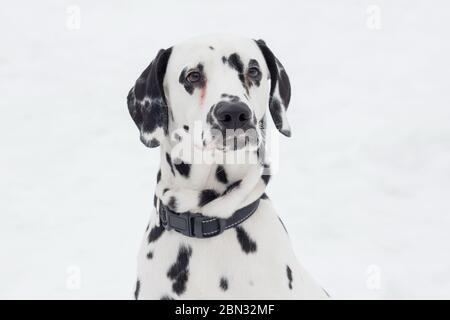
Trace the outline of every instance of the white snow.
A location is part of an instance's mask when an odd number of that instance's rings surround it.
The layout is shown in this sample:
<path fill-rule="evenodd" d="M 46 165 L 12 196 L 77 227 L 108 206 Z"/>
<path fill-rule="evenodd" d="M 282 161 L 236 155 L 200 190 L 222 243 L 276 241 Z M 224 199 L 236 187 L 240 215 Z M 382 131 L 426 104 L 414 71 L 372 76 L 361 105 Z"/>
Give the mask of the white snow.
<path fill-rule="evenodd" d="M 200 34 L 232 33 L 265 39 L 283 63 L 291 79 L 293 97 L 288 114 L 293 130 L 293 138 L 281 138 L 281 167 L 271 183 L 269 193 L 286 224 L 301 262 L 335 298 L 450 298 L 450 82 L 449 3 L 444 1 L 267 1 L 174 1 L 43 1 L 9 1 L 0 12 L 0 148 L 0 298 L 114 299 L 131 297 L 135 279 L 136 253 L 149 216 L 158 161 L 158 151 L 145 148 L 139 141 L 138 132 L 128 114 L 125 101 L 128 90 L 159 49 Z M 366 27 L 368 5 L 377 5 L 381 11 L 381 28 L 376 30 Z M 80 29 L 70 30 L 72 20 L 67 21 L 74 7 L 81 9 Z"/>

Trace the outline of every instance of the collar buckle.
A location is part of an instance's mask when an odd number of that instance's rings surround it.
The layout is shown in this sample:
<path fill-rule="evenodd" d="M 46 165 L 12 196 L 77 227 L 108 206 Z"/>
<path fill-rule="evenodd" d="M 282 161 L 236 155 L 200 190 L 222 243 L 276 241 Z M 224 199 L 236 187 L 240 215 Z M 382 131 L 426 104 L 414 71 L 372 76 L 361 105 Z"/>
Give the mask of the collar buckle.
<path fill-rule="evenodd" d="M 160 217 L 161 223 L 165 229 L 169 230 L 173 229 L 178 232 L 186 236 L 190 237 L 194 237 L 194 221 L 199 219 L 195 219 L 199 214 L 193 214 L 189 212 L 185 212 L 180 214 L 173 211 L 166 206 L 161 204 L 160 209 Z"/>
<path fill-rule="evenodd" d="M 246 206 L 236 211 L 231 217 L 227 219 L 206 217 L 199 213 L 184 212 L 180 213 L 173 211 L 160 202 L 159 209 L 159 216 L 161 225 L 167 230 L 173 229 L 178 232 L 188 237 L 203 238 L 209 238 L 219 235 L 224 231 L 241 223 L 251 216 L 257 209 L 259 205 L 259 198 L 257 200 Z"/>

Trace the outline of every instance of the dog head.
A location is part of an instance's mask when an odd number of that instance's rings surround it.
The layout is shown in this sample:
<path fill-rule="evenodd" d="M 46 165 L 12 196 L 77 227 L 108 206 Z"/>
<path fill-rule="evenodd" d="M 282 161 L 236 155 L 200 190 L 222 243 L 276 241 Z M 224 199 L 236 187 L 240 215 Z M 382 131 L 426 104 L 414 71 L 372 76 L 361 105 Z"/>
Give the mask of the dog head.
<path fill-rule="evenodd" d="M 286 116 L 286 112 L 290 98 L 290 85 L 288 77 L 282 65 L 262 40 L 255 41 L 250 39 L 227 36 L 197 38 L 165 50 L 160 50 L 156 57 L 144 71 L 128 94 L 128 105 L 129 111 L 140 132 L 141 141 L 148 147 L 158 146 L 175 130 L 180 129 L 194 133 L 193 128 L 200 127 L 199 134 L 196 138 L 202 145 L 224 150 L 237 149 L 248 144 L 259 144 L 265 120 L 265 113 L 268 106 L 276 127 L 283 135 L 290 136 L 290 129 Z"/>

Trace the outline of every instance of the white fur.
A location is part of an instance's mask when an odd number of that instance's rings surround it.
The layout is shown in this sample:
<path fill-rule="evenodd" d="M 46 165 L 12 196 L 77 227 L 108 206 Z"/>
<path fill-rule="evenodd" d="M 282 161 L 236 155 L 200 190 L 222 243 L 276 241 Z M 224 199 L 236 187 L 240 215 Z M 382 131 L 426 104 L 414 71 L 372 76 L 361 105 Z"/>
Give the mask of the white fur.
<path fill-rule="evenodd" d="M 174 231 L 164 231 L 158 240 L 148 243 L 148 233 L 160 223 L 155 208 L 150 217 L 149 229 L 144 236 L 138 258 L 139 299 L 159 299 L 163 297 L 178 299 L 321 299 L 327 297 L 326 293 L 308 274 L 299 263 L 294 253 L 288 236 L 269 199 L 261 199 L 259 207 L 251 217 L 240 225 L 257 245 L 257 251 L 248 253 L 243 251 L 237 237 L 237 231 L 232 227 L 219 236 L 206 239 L 189 238 Z M 236 95 L 248 104 L 258 119 L 262 118 L 268 106 L 270 83 L 268 79 L 268 69 L 259 49 L 253 40 L 226 36 L 228 37 L 206 37 L 189 41 L 173 48 L 165 76 L 164 85 L 168 103 L 173 115 L 169 128 L 171 132 L 185 125 L 192 127 L 199 121 L 206 127 L 205 117 L 210 107 L 225 93 Z M 175 177 L 166 160 L 166 152 L 170 153 L 175 143 L 168 140 L 161 144 L 161 179 L 156 188 L 156 195 L 167 205 L 172 196 L 178 200 L 177 211 L 181 212 L 189 210 L 213 217 L 227 218 L 236 210 L 257 199 L 264 193 L 266 185 L 261 178 L 262 167 L 258 164 L 223 164 L 229 182 L 243 180 L 237 189 L 200 207 L 197 199 L 203 189 L 213 189 L 222 194 L 227 187 L 216 179 L 217 164 L 191 164 L 189 179 L 176 172 Z M 246 64 L 252 57 L 259 61 L 263 76 L 260 87 L 252 87 L 247 98 L 235 71 L 223 64 L 221 57 L 226 56 L 237 51 Z M 187 66 L 194 66 L 200 61 L 204 63 L 208 81 L 203 100 L 198 89 L 190 96 L 179 82 L 180 71 Z M 173 282 L 167 275 L 170 268 L 176 261 L 180 246 L 188 246 L 193 250 L 189 261 L 186 288 L 180 295 L 173 291 Z M 219 286 L 221 277 L 228 279 L 228 289 L 224 290 Z M 287 265 L 292 271 L 292 289 L 287 276 Z M 151 259 L 146 256 L 150 251 L 153 255 Z"/>

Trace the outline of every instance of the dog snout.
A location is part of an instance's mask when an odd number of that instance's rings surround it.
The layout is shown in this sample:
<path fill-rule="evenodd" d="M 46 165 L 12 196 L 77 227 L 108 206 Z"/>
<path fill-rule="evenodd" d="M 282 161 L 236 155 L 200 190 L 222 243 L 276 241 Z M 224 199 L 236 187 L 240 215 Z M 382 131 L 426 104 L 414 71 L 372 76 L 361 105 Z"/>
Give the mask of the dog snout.
<path fill-rule="evenodd" d="M 245 103 L 241 102 L 232 103 L 226 102 L 222 102 L 217 106 L 216 111 L 216 117 L 218 122 L 226 129 L 245 129 L 248 125 L 250 121 L 251 117 L 251 111 L 249 107 Z"/>

